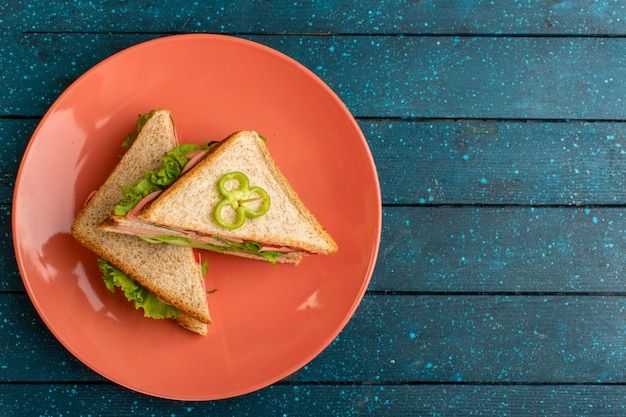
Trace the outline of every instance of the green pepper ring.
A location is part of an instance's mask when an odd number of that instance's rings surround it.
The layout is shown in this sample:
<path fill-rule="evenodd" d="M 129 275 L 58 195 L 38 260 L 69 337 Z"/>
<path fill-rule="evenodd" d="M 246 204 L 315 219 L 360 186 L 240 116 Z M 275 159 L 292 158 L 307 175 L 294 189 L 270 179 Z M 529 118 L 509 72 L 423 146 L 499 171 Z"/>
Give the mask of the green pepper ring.
<path fill-rule="evenodd" d="M 270 198 L 266 191 L 260 187 L 255 187 L 249 188 L 249 181 L 246 175 L 240 172 L 231 172 L 222 176 L 218 181 L 218 190 L 223 197 L 216 206 L 214 212 L 215 221 L 220 225 L 229 229 L 235 229 L 241 227 L 247 218 L 255 218 L 263 215 L 269 210 L 270 204 Z M 223 208 L 228 205 L 236 212 L 236 220 L 232 223 L 225 221 L 221 214 Z M 245 207 L 246 203 L 252 201 L 258 201 L 259 198 L 263 200 L 259 208 L 255 211 Z M 239 183 L 239 187 L 228 191 L 225 187 L 225 182 L 236 179 Z M 259 196 L 255 198 L 249 198 L 255 194 Z"/>

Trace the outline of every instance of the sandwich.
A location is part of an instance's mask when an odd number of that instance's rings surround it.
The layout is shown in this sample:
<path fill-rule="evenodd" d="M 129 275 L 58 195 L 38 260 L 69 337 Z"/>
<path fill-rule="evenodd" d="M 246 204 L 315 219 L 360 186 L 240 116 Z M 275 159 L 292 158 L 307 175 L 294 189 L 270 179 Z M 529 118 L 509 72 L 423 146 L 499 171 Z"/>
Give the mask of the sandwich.
<path fill-rule="evenodd" d="M 164 155 L 177 146 L 177 138 L 169 110 L 157 109 L 138 118 L 136 134 L 130 135 L 125 143 L 128 148 L 115 168 L 103 184 L 80 210 L 73 221 L 71 232 L 76 240 L 96 255 L 107 287 L 114 292 L 116 287 L 121 289 L 129 300 L 134 302 L 136 308 L 142 308 L 146 317 L 172 319 L 182 327 L 202 335 L 207 334 L 207 324 L 211 322 L 207 301 L 203 270 L 198 253 L 193 248 L 168 245 L 154 245 L 134 236 L 108 233 L 98 226 L 112 214 L 116 205 L 123 196 L 121 187 L 138 178 L 147 171 L 156 170 L 161 166 Z"/>
<path fill-rule="evenodd" d="M 205 150 L 191 158 L 180 177 L 164 189 L 147 195 L 138 202 L 121 201 L 117 206 L 116 213 L 101 224 L 100 230 L 140 236 L 148 242 L 169 244 L 202 249 L 275 263 L 298 263 L 304 256 L 314 254 L 335 254 L 339 247 L 312 213 L 307 208 L 281 172 L 268 151 L 264 138 L 253 131 L 240 131 L 218 142 L 209 144 Z"/>

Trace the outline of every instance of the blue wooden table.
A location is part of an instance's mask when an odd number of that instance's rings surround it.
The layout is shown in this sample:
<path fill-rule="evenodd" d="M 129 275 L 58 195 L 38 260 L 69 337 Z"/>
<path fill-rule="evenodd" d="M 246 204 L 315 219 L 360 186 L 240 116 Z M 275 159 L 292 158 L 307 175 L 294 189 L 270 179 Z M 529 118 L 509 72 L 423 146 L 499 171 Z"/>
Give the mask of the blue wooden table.
<path fill-rule="evenodd" d="M 494 415 L 623 416 L 626 412 L 626 32 L 626 4 L 615 1 L 361 1 L 147 2 L 136 0 L 120 2 L 43 2 L 11 1 L 0 5 L 0 216 L 5 243 L 0 258 L 4 278 L 0 282 L 0 414 L 37 416 L 138 415 L 300 416 L 341 415 L 395 416 Z M 377 266 L 365 298 L 346 328 L 326 350 L 303 369 L 268 388 L 237 398 L 211 402 L 179 402 L 145 396 L 111 383 L 82 364 L 63 348 L 38 317 L 22 285 L 11 243 L 11 197 L 20 159 L 33 131 L 49 106 L 77 77 L 108 56 L 143 41 L 173 34 L 195 32 L 218 33 L 250 39 L 288 54 L 316 73 L 338 94 L 358 120 L 372 151 L 380 178 L 383 203 L 383 231 Z"/>

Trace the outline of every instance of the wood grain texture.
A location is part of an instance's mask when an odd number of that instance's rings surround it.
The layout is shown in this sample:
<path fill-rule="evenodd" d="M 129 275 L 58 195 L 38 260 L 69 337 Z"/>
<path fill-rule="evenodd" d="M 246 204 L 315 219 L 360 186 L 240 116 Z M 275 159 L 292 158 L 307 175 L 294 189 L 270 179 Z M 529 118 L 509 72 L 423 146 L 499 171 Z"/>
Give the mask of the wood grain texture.
<path fill-rule="evenodd" d="M 383 203 L 387 205 L 452 205 L 467 204 L 555 206 L 609 205 L 618 206 L 626 204 L 626 123 L 549 122 L 533 123 L 470 120 L 460 121 L 433 120 L 429 121 L 375 120 L 361 119 L 359 122 L 375 160 L 380 180 Z M 39 120 L 0 119 L 0 132 L 4 145 L 0 152 L 0 203 L 9 204 L 21 156 Z"/>
<path fill-rule="evenodd" d="M 624 234 L 626 218 L 623 208 L 594 207 L 590 208 L 492 207 L 435 207 L 418 208 L 406 207 L 386 207 L 383 211 L 383 229 L 378 262 L 370 287 L 370 291 L 437 293 L 560 293 L 624 293 L 626 286 L 626 242 Z"/>
<path fill-rule="evenodd" d="M 291 383 L 356 384 L 414 384 L 419 383 L 488 384 L 622 384 L 626 382 L 626 358 L 622 348 L 626 342 L 626 326 L 623 319 L 626 303 L 622 296 L 558 295 L 367 295 L 350 322 L 330 346 L 309 364 L 284 380 Z M 78 362 L 55 340 L 30 307 L 26 295 L 0 294 L 3 339 L 2 352 L 3 361 L 0 365 L 0 381 L 30 383 L 71 383 L 104 381 L 101 377 Z"/>
<path fill-rule="evenodd" d="M 276 385 L 240 398 L 209 402 L 188 402 L 163 400 L 134 394 L 112 384 L 38 384 L 34 385 L 18 385 L 0 397 L 0 406 L 10 415 L 59 415 L 70 417 L 95 415 L 94 403 L 100 415 L 120 416 L 124 415 L 145 415 L 188 416 L 209 415 L 251 417 L 264 416 L 317 417 L 321 415 L 336 416 L 355 416 L 360 415 L 376 417 L 401 416 L 424 416 L 437 417 L 448 416 L 493 415 L 504 416 L 537 415 L 575 417 L 622 416 L 626 407 L 622 402 L 626 392 L 622 386 L 606 385 L 579 386 L 533 385 L 502 386 L 495 390 L 493 385 L 458 385 L 440 384 L 418 385 L 347 385 L 339 386 L 317 385 Z"/>
<path fill-rule="evenodd" d="M 364 121 L 360 123 L 372 151 L 379 173 L 384 204 L 418 205 L 422 204 L 439 205 L 443 204 L 536 205 L 623 205 L 626 201 L 626 151 L 625 147 L 626 125 L 622 123 L 591 123 L 581 122 L 553 123 L 509 122 L 472 120 L 456 121 Z"/>
<path fill-rule="evenodd" d="M 623 102 L 624 88 L 618 81 L 626 77 L 622 38 L 585 37 L 574 42 L 568 37 L 470 37 L 378 36 L 246 35 L 245 37 L 283 52 L 309 68 L 333 89 L 357 117 L 392 118 L 498 119 L 619 120 L 626 118 L 626 107 Z M 0 115 L 23 116 L 41 116 L 53 101 L 71 82 L 98 62 L 127 47 L 163 35 L 149 34 L 79 34 L 34 33 L 34 34 L 0 34 L 0 52 L 5 59 L 0 61 L 0 73 L 8 74 L 0 94 Z"/>
<path fill-rule="evenodd" d="M 124 2 L 108 1 L 79 3 L 67 2 L 56 4 L 45 2 L 34 3 L 22 0 L 9 2 L 0 8 L 0 21 L 5 31 L 22 32 L 183 32 L 195 31 L 229 33 L 329 33 L 352 34 L 498 34 L 555 35 L 618 35 L 626 33 L 626 11 L 623 4 L 617 2 L 584 0 L 573 2 L 547 2 L 538 0 L 526 1 L 505 0 L 496 2 L 484 0 L 445 1 L 362 1 L 357 4 L 348 0 L 278 1 L 234 1 L 225 3 L 201 2 L 191 0 L 163 1 L 158 6 L 138 0 Z"/>
<path fill-rule="evenodd" d="M 626 251 L 626 215 L 622 208 L 600 207 L 584 208 L 498 207 L 384 207 L 383 212 L 383 226 L 380 253 L 369 291 L 397 293 L 528 293 L 625 294 Z M 0 283 L 0 292 L 23 292 L 24 288 L 15 263 L 12 247 L 6 246 L 0 253 L 0 263 L 5 269 L 4 279 Z M 0 215 L 2 230 L 10 234 L 10 217 Z M 30 308 L 27 302 L 22 308 Z"/>
<path fill-rule="evenodd" d="M 626 238 L 625 67 L 626 5 L 613 1 L 464 0 L 351 2 L 344 0 L 219 2 L 177 1 L 28 2 L 19 0 L 0 4 L 0 231 L 6 238 L 0 254 L 3 278 L 0 282 L 0 408 L 6 415 L 174 415 L 303 416 L 336 415 L 402 416 L 499 415 L 624 416 L 626 388 L 626 320 Z M 85 71 L 113 54 L 138 43 L 168 35 L 194 32 L 231 34 L 270 46 L 296 59 L 329 84 L 357 118 L 377 164 L 383 196 L 383 227 L 379 259 L 365 298 L 343 332 L 310 364 L 277 384 L 242 397 L 214 402 L 167 401 L 135 393 L 105 380 L 74 358 L 51 334 L 29 300 L 19 275 L 11 246 L 11 199 L 20 159 L 39 120 L 55 99 Z"/>

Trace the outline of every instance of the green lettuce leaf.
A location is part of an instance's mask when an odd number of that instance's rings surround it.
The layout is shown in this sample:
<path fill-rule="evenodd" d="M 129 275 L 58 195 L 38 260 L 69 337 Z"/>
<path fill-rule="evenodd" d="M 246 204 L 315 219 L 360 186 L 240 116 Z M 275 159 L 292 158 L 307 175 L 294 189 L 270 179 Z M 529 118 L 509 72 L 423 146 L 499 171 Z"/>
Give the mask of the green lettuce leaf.
<path fill-rule="evenodd" d="M 155 319 L 176 319 L 180 315 L 180 311 L 174 307 L 159 300 L 157 296 L 138 284 L 120 270 L 111 265 L 103 259 L 99 258 L 98 263 L 99 268 L 103 274 L 103 279 L 107 288 L 112 292 L 115 292 L 116 287 L 120 288 L 124 293 L 127 299 L 133 302 L 136 309 L 142 308 L 144 311 L 144 317 L 149 317 Z"/>
<path fill-rule="evenodd" d="M 155 244 L 164 243 L 201 249 L 225 252 L 230 251 L 245 252 L 260 256 L 264 258 L 272 264 L 276 264 L 276 258 L 281 255 L 285 254 L 285 252 L 277 251 L 261 251 L 262 245 L 259 243 L 251 241 L 240 243 L 231 241 L 227 239 L 221 238 L 219 239 L 228 246 L 215 245 L 213 244 L 202 244 L 187 238 L 177 236 L 159 235 L 145 235 L 139 237 L 147 242 Z"/>
<path fill-rule="evenodd" d="M 249 241 L 241 243 L 226 241 L 231 247 L 247 252 L 260 256 L 264 258 L 272 264 L 276 265 L 276 258 L 286 252 L 274 251 L 260 251 L 262 245 L 256 242 Z"/>

